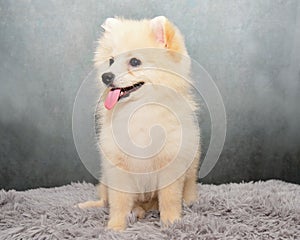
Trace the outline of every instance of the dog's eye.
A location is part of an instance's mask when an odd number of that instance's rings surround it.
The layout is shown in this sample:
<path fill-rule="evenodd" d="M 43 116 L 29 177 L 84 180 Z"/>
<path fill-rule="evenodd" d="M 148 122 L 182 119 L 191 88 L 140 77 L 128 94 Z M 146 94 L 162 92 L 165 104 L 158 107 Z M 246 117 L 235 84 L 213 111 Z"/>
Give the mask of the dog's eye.
<path fill-rule="evenodd" d="M 129 64 L 134 67 L 141 65 L 141 61 L 139 59 L 135 58 L 131 58 Z"/>
<path fill-rule="evenodd" d="M 111 66 L 114 62 L 114 58 L 113 57 L 109 59 L 109 66 Z"/>

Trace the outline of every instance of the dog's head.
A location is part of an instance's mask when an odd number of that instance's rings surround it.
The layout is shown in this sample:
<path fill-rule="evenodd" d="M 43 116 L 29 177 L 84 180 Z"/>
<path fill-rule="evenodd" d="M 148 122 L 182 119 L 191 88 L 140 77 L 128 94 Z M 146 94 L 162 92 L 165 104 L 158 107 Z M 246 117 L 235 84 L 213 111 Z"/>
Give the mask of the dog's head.
<path fill-rule="evenodd" d="M 99 72 L 99 77 L 102 82 L 102 86 L 108 91 L 105 102 L 105 107 L 109 109 L 113 108 L 118 101 L 127 101 L 137 95 L 137 92 L 142 92 L 143 86 L 149 84 L 162 85 L 171 88 L 175 91 L 186 92 L 188 87 L 187 79 L 189 78 L 190 62 L 184 43 L 183 37 L 179 31 L 169 20 L 162 16 L 147 20 L 136 21 L 117 18 L 108 18 L 102 26 L 105 31 L 99 41 L 99 45 L 95 55 L 95 65 Z"/>

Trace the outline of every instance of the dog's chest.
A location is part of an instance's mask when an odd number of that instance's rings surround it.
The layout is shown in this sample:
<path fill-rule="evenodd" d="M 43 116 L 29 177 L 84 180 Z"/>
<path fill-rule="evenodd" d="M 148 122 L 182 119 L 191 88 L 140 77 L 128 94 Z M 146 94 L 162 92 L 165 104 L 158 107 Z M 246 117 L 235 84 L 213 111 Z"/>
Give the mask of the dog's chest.
<path fill-rule="evenodd" d="M 170 134 L 174 134 L 178 129 L 177 134 L 179 138 L 180 123 L 174 114 L 170 110 L 163 106 L 156 104 L 148 104 L 148 105 L 139 107 L 130 113 L 126 112 L 126 109 L 120 109 L 114 116 L 112 123 L 113 134 L 124 135 L 122 136 L 128 135 L 129 139 L 137 146 L 141 147 L 145 147 L 149 146 L 152 142 L 160 142 L 164 139 Z"/>

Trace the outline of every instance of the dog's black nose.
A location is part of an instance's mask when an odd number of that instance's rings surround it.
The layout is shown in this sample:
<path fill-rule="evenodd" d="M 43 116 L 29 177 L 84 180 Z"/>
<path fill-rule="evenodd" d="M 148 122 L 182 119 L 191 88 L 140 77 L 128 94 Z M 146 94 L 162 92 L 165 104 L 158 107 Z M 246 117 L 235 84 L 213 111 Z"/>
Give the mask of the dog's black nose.
<path fill-rule="evenodd" d="M 115 76 L 112 72 L 108 72 L 103 74 L 102 75 L 102 80 L 104 84 L 109 85 L 112 83 L 115 77 Z"/>

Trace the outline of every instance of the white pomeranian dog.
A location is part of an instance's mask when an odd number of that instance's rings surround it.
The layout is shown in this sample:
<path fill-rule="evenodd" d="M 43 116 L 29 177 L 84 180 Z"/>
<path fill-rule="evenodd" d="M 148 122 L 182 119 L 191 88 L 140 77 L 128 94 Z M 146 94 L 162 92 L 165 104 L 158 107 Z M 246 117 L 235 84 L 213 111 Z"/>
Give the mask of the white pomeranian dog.
<path fill-rule="evenodd" d="M 81 208 L 109 206 L 110 212 L 108 228 L 115 230 L 124 230 L 127 226 L 127 216 L 130 212 L 134 212 L 138 218 L 143 218 L 147 210 L 159 209 L 162 225 L 167 226 L 180 219 L 183 200 L 186 204 L 190 204 L 197 199 L 197 181 L 200 152 L 200 133 L 197 122 L 194 117 L 197 110 L 197 106 L 192 93 L 192 81 L 190 77 L 190 68 L 191 62 L 186 50 L 183 37 L 178 29 L 165 17 L 161 16 L 156 18 L 138 21 L 119 18 L 108 18 L 102 26 L 105 31 L 99 42 L 95 57 L 95 65 L 98 70 L 102 93 L 102 100 L 97 125 L 100 129 L 99 138 L 99 146 L 102 160 L 101 164 L 102 172 L 99 187 L 100 201 L 90 201 L 77 205 Z"/>

